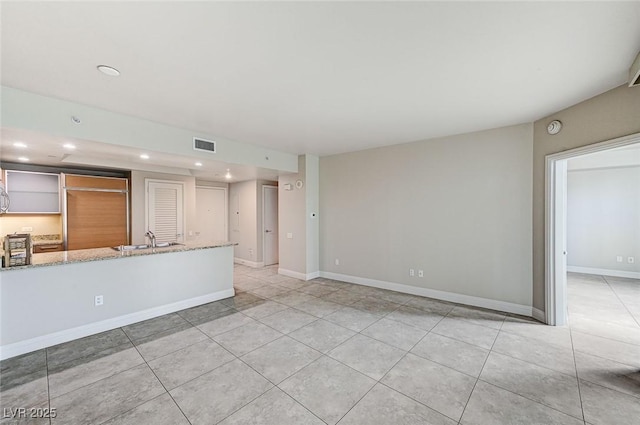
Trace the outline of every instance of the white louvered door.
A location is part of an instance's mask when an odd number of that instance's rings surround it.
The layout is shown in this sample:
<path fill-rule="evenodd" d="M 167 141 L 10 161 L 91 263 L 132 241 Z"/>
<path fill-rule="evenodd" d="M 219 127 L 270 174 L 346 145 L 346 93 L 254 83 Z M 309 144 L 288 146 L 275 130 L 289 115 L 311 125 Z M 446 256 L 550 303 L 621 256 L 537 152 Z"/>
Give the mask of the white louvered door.
<path fill-rule="evenodd" d="M 172 183 L 147 180 L 147 229 L 155 234 L 157 242 L 181 242 L 184 240 L 183 219 L 183 185 L 179 183 Z"/>

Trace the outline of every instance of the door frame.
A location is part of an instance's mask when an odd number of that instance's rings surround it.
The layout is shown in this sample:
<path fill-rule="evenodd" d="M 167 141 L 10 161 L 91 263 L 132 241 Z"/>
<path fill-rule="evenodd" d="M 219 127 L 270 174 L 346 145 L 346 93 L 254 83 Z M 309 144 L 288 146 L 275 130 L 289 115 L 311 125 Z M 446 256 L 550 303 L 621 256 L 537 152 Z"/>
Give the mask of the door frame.
<path fill-rule="evenodd" d="M 197 208 L 197 189 L 203 189 L 222 190 L 224 193 L 224 224 L 225 228 L 224 232 L 227 242 L 229 239 L 229 222 L 228 217 L 229 207 L 228 190 L 226 187 L 210 186 L 196 185 L 196 210 Z M 196 213 L 197 215 L 197 210 Z"/>
<path fill-rule="evenodd" d="M 144 231 L 146 232 L 149 228 L 149 183 L 160 183 L 173 184 L 182 186 L 182 197 L 181 201 L 182 205 L 182 241 L 178 242 L 185 242 L 187 238 L 186 214 L 185 201 L 186 192 L 185 191 L 185 182 L 172 180 L 166 180 L 149 178 L 145 178 L 145 226 Z"/>
<path fill-rule="evenodd" d="M 265 224 L 265 200 L 267 187 L 268 188 L 276 189 L 277 194 L 279 199 L 278 186 L 276 185 L 262 185 L 262 209 L 261 213 L 262 217 L 262 233 L 263 231 L 262 240 L 262 263 L 266 265 L 266 260 L 265 262 L 266 254 L 265 256 L 266 250 Z M 279 262 L 279 247 L 278 249 L 278 264 Z M 279 208 L 278 209 L 278 215 L 279 217 Z M 278 238 L 279 240 L 279 233 Z M 278 206 L 279 207 L 279 203 Z"/>
<path fill-rule="evenodd" d="M 640 143 L 640 132 L 629 135 L 545 156 L 545 240 L 544 244 L 545 268 L 545 320 L 548 325 L 561 326 L 567 324 L 567 299 L 566 276 L 566 258 L 566 222 L 567 160 L 583 155 Z"/>

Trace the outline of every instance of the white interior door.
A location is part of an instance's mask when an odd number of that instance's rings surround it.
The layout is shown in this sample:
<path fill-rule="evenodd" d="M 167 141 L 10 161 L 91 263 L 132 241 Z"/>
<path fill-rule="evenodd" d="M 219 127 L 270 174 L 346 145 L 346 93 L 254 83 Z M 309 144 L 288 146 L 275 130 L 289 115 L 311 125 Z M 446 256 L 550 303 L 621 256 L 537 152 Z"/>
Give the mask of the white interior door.
<path fill-rule="evenodd" d="M 147 229 L 155 234 L 157 242 L 183 242 L 184 238 L 184 218 L 183 211 L 184 207 L 183 192 L 183 185 L 180 183 L 146 180 L 147 192 Z"/>
<path fill-rule="evenodd" d="M 274 186 L 263 186 L 263 230 L 264 234 L 263 241 L 263 256 L 265 266 L 276 264 L 279 262 L 278 223 L 278 188 Z"/>
<path fill-rule="evenodd" d="M 227 224 L 227 194 L 225 188 L 207 187 L 196 187 L 196 211 L 197 235 L 199 240 L 207 242 L 210 241 L 228 241 Z"/>

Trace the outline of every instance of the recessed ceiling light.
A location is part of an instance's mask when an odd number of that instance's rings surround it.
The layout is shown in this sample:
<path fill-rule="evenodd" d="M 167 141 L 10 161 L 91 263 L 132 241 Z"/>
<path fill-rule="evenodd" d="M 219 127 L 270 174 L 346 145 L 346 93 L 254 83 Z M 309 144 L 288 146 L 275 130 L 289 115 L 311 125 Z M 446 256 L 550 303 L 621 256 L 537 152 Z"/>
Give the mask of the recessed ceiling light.
<path fill-rule="evenodd" d="M 96 67 L 98 68 L 97 69 L 106 75 L 114 77 L 120 76 L 120 72 L 116 69 L 112 67 L 105 65 L 100 65 Z"/>
<path fill-rule="evenodd" d="M 140 158 L 143 159 L 149 159 L 149 155 L 147 154 L 140 154 Z"/>
<path fill-rule="evenodd" d="M 19 159 L 17 160 L 24 162 L 30 161 L 29 160 L 29 158 L 22 156 L 17 158 Z"/>
<path fill-rule="evenodd" d="M 196 162 L 195 165 L 196 166 L 200 167 L 200 166 L 204 165 L 200 162 Z"/>
<path fill-rule="evenodd" d="M 17 142 L 13 143 L 13 146 L 19 148 L 27 148 L 27 145 L 25 143 L 21 142 Z"/>
<path fill-rule="evenodd" d="M 227 173 L 225 174 L 225 178 L 227 179 L 231 179 L 232 177 L 232 176 L 229 169 L 227 169 Z"/>
<path fill-rule="evenodd" d="M 70 150 L 72 150 L 76 149 L 76 146 L 74 144 L 70 143 L 65 143 L 63 146 L 63 148 Z"/>

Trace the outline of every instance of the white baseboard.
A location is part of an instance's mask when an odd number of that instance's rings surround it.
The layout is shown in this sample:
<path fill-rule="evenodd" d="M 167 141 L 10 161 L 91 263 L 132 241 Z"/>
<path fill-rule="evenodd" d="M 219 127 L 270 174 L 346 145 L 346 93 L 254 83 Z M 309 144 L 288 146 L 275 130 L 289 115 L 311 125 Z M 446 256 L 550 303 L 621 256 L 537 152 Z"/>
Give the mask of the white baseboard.
<path fill-rule="evenodd" d="M 137 312 L 65 330 L 6 345 L 0 347 L 0 360 L 2 360 L 37 350 L 121 327 L 160 316 L 207 303 L 231 297 L 235 295 L 235 290 L 232 288 L 226 290 L 213 293 Z"/>
<path fill-rule="evenodd" d="M 567 266 L 567 271 L 570 272 L 597 275 L 617 277 L 637 279 L 640 279 L 640 272 L 622 271 L 615 270 L 594 268 L 575 266 Z"/>
<path fill-rule="evenodd" d="M 408 285 L 353 276 L 321 271 L 320 276 L 326 278 L 367 286 L 396 291 L 398 292 L 421 296 L 452 302 L 521 315 L 531 317 L 533 317 L 532 307 L 513 303 L 460 294 Z"/>
<path fill-rule="evenodd" d="M 546 323 L 546 316 L 545 312 L 541 310 L 534 307 L 532 307 L 532 317 L 537 320 L 543 323 Z"/>
<path fill-rule="evenodd" d="M 234 257 L 234 263 L 245 265 L 254 268 L 260 268 L 264 267 L 264 262 L 255 262 L 243 259 L 236 257 Z"/>
<path fill-rule="evenodd" d="M 278 270 L 278 274 L 298 279 L 308 281 L 306 280 L 311 280 L 316 278 L 319 277 L 321 272 L 317 271 L 312 273 L 307 274 L 280 268 Z"/>

